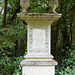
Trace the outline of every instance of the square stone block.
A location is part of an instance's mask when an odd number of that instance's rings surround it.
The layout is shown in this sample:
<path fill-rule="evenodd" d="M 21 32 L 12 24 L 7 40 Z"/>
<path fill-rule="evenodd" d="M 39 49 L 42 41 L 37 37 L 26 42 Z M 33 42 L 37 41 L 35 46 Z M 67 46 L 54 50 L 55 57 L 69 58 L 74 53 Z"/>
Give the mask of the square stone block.
<path fill-rule="evenodd" d="M 22 69 L 22 75 L 55 75 L 55 66 L 23 66 Z"/>

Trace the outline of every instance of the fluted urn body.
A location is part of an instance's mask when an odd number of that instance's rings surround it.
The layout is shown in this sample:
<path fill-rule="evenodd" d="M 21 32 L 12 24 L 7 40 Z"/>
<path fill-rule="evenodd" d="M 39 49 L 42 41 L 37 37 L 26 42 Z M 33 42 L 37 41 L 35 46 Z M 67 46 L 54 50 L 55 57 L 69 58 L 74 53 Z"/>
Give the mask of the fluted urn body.
<path fill-rule="evenodd" d="M 49 13 L 50 12 L 57 12 L 55 10 L 58 6 L 58 0 L 48 0 L 48 6 L 50 9 Z"/>
<path fill-rule="evenodd" d="M 21 12 L 27 12 L 27 10 L 30 6 L 30 0 L 20 0 L 20 6 L 22 7 L 23 11 Z"/>

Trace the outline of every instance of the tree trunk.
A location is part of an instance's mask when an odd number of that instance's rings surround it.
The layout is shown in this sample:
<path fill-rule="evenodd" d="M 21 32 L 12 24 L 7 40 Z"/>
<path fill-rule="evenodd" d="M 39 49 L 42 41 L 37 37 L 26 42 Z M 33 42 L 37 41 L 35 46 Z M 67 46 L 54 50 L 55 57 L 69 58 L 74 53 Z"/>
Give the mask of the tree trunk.
<path fill-rule="evenodd" d="M 58 41 L 59 31 L 60 19 L 58 22 L 56 34 L 56 40 L 55 51 L 55 59 L 57 59 L 57 45 Z"/>
<path fill-rule="evenodd" d="M 3 21 L 3 27 L 7 26 L 6 25 L 6 20 L 7 8 L 7 0 L 5 0 L 4 12 Z"/>
<path fill-rule="evenodd" d="M 73 25 L 72 36 L 72 42 L 75 42 L 75 14 L 74 12 L 73 19 Z"/>
<path fill-rule="evenodd" d="M 16 46 L 15 47 L 15 51 L 14 56 L 17 57 L 18 45 L 18 40 L 15 41 Z"/>
<path fill-rule="evenodd" d="M 11 24 L 17 15 L 18 12 L 19 14 L 20 10 L 20 0 L 19 1 L 16 6 L 17 8 L 15 11 L 15 12 L 12 17 L 13 18 L 10 18 L 9 22 L 7 22 L 6 26 L 7 24 Z"/>
<path fill-rule="evenodd" d="M 58 22 L 56 34 L 56 40 L 55 51 L 55 57 L 57 60 L 57 45 L 58 41 L 59 31 L 60 20 L 59 18 Z M 63 7 L 64 3 L 64 0 L 61 0 L 60 12 L 61 14 L 62 12 Z"/>

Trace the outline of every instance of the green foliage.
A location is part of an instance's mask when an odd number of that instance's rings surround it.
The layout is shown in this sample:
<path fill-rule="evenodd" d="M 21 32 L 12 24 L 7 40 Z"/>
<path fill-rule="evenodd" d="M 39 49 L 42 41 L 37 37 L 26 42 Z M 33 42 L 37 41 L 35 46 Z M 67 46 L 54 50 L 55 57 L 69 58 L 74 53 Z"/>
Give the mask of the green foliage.
<path fill-rule="evenodd" d="M 48 0 L 31 0 L 30 4 L 31 6 L 31 12 L 40 13 L 45 13 L 47 9 L 48 5 Z"/>
<path fill-rule="evenodd" d="M 6 27 L 4 28 L 2 24 L 3 20 L 3 15 L 0 11 L 0 75 L 22 75 L 21 67 L 20 63 L 22 60 L 24 55 L 26 54 L 27 50 L 27 26 L 26 26 L 23 24 L 21 22 L 17 17 L 16 14 L 20 12 L 21 11 L 20 4 L 20 0 L 8 0 L 7 11 Z M 72 45 L 72 49 L 71 47 L 72 35 L 72 23 L 73 19 L 72 19 L 73 17 L 71 16 L 73 16 L 71 12 L 70 13 L 70 8 L 72 8 L 72 5 L 75 4 L 75 0 L 64 0 L 62 11 L 62 16 L 60 20 L 60 24 L 58 40 L 58 49 L 57 54 L 58 52 L 58 56 L 57 60 L 59 64 L 56 68 L 56 75 L 74 75 L 75 71 L 74 70 L 74 61 L 75 55 L 74 57 L 75 50 L 74 52 L 75 48 L 75 44 Z M 30 5 L 31 5 L 30 9 L 31 11 L 29 12 L 36 13 L 46 13 L 48 5 L 48 0 L 31 0 Z M 56 34 L 58 22 L 53 26 L 53 42 L 52 53 L 55 57 L 55 52 Z M 62 0 L 59 0 L 59 6 L 56 10 L 59 14 L 61 6 L 62 2 Z M 3 0 L 3 3 L 0 3 L 0 5 L 2 8 L 3 11 L 4 7 L 3 9 L 4 5 L 4 1 L 6 0 Z"/>
<path fill-rule="evenodd" d="M 71 50 L 68 46 L 67 48 L 69 50 L 64 53 L 67 55 L 64 56 L 61 62 L 59 61 L 60 62 L 59 66 L 56 67 L 56 75 L 75 75 L 75 69 L 74 71 L 75 67 L 75 60 L 74 62 L 75 58 L 75 48 L 73 47 L 72 48 Z M 75 47 L 75 44 L 72 45 L 72 47 L 74 45 Z M 63 49 L 63 51 L 64 51 L 64 50 Z"/>
<path fill-rule="evenodd" d="M 26 26 L 25 26 L 21 23 L 17 24 L 13 23 L 12 26 L 7 25 L 7 27 L 6 28 L 2 28 L 0 31 L 0 34 L 3 36 L 0 36 L 0 75 L 9 75 L 7 74 L 12 75 L 10 74 L 17 75 L 17 74 L 21 75 L 21 69 L 20 62 L 22 61 L 23 57 L 20 56 L 24 54 L 25 54 L 25 49 L 20 48 L 22 45 L 23 48 L 24 44 L 23 42 L 23 47 L 21 42 L 21 45 L 20 43 L 21 41 L 19 40 L 21 40 L 25 41 L 27 33 L 26 32 L 27 29 Z M 16 40 L 18 40 L 18 45 L 16 44 Z M 16 48 L 17 45 L 18 48 Z M 20 57 L 15 57 L 18 56 Z M 14 24 L 16 25 L 13 25 Z M 19 50 L 16 50 L 17 49 Z"/>
<path fill-rule="evenodd" d="M 21 72 L 21 67 L 20 63 L 23 59 L 23 57 L 19 56 L 21 57 L 16 57 L 12 56 L 14 57 L 8 57 L 7 56 L 3 57 L 0 61 L 0 75 L 18 75 L 16 74 L 22 75 Z"/>
<path fill-rule="evenodd" d="M 25 55 L 26 51 L 25 51 L 26 49 L 26 44 L 25 46 L 26 42 L 27 37 L 26 39 L 27 35 L 27 27 L 23 24 L 22 24 L 20 20 L 17 19 L 16 13 L 20 12 L 15 10 L 19 9 L 19 4 L 20 6 L 19 1 L 20 0 L 10 0 L 12 1 L 8 0 L 7 16 L 7 17 L 7 23 L 5 28 L 4 29 L 2 24 L 3 20 L 3 14 L 0 14 L 1 15 L 0 18 L 0 75 L 18 75 L 16 74 L 23 75 L 21 74 L 22 70 L 21 72 L 21 67 L 20 63 L 23 59 L 23 55 Z"/>

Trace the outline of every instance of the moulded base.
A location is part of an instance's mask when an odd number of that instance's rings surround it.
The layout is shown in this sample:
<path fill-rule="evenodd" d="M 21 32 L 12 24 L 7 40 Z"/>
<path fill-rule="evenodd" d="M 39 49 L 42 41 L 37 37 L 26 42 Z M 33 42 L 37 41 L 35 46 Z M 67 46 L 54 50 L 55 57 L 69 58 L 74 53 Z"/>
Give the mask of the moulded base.
<path fill-rule="evenodd" d="M 36 59 L 38 60 L 34 59 L 25 59 L 21 62 L 22 68 L 22 75 L 55 75 L 55 65 L 59 64 L 53 59 Z"/>

